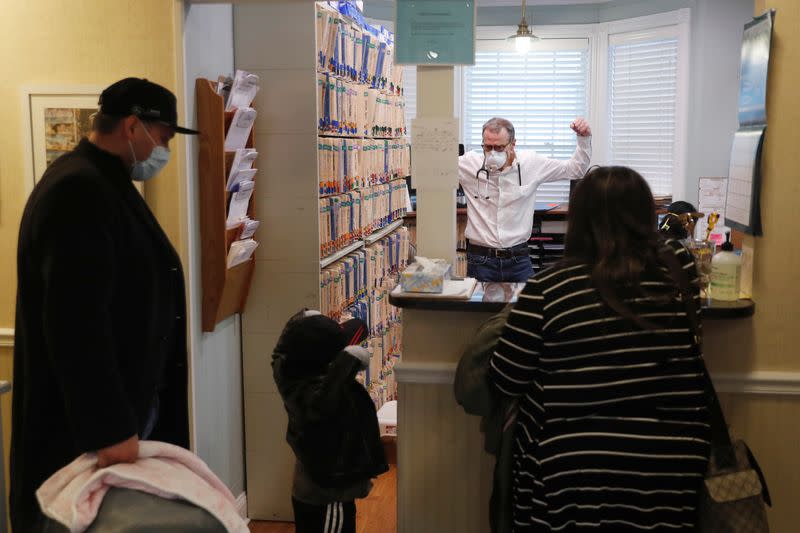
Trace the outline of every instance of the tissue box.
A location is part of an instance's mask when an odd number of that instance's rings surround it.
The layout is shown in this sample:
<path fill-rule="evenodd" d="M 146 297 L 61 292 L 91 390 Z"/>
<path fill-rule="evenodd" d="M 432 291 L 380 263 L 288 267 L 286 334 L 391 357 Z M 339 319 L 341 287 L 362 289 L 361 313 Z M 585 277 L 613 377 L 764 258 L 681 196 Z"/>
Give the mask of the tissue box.
<path fill-rule="evenodd" d="M 400 273 L 400 284 L 404 292 L 433 293 L 441 293 L 443 290 L 444 280 L 449 278 L 450 266 L 444 259 L 429 259 L 417 257 L 417 260 Z"/>

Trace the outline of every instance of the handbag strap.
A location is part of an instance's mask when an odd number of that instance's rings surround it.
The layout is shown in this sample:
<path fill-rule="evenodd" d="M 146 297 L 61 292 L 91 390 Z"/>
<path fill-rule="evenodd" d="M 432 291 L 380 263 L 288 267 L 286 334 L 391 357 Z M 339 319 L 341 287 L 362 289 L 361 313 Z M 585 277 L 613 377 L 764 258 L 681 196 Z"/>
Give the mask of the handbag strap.
<path fill-rule="evenodd" d="M 732 469 L 737 466 L 735 451 L 730 436 L 725 418 L 711 378 L 703 359 L 701 359 L 704 390 L 708 400 L 709 419 L 713 456 L 717 470 Z M 679 287 L 694 341 L 698 349 L 698 355 L 702 355 L 702 339 L 699 320 L 691 291 L 687 274 L 680 266 L 674 254 L 670 251 L 663 255 L 672 274 L 679 282 Z M 764 474 L 754 456 L 746 443 L 742 443 L 750 466 L 758 475 L 762 488 L 762 497 L 768 506 L 773 505 Z"/>
<path fill-rule="evenodd" d="M 694 342 L 697 348 L 701 363 L 704 392 L 707 398 L 711 441 L 714 459 L 718 470 L 736 467 L 736 458 L 726 421 L 716 392 L 713 383 L 702 356 L 702 336 L 698 314 L 690 286 L 687 273 L 681 266 L 670 247 L 666 246 L 661 255 L 665 260 L 673 278 L 677 279 L 682 300 L 684 304 Z"/>

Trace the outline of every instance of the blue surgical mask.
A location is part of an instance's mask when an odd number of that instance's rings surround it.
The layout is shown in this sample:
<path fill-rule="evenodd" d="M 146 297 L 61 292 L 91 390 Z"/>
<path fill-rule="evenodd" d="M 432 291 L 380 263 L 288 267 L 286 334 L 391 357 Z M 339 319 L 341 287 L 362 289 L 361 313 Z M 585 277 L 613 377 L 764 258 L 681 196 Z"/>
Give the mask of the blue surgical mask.
<path fill-rule="evenodd" d="M 168 162 L 170 157 L 170 150 L 157 144 L 150 135 L 146 127 L 142 124 L 147 136 L 154 145 L 152 152 L 146 160 L 142 161 L 137 161 L 131 141 L 129 143 L 134 162 L 131 172 L 132 179 L 136 181 L 145 181 L 151 178 L 164 168 Z"/>

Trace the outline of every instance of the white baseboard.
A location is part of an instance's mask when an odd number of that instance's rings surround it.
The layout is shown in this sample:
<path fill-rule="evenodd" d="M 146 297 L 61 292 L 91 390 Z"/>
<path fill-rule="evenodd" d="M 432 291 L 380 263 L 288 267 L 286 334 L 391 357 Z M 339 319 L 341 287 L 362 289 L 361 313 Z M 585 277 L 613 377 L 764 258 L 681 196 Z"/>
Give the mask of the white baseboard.
<path fill-rule="evenodd" d="M 0 347 L 14 347 L 14 338 L 15 332 L 13 328 L 0 328 Z"/>
<path fill-rule="evenodd" d="M 760 371 L 754 371 L 749 373 L 737 374 L 712 374 L 712 379 L 718 392 L 723 393 L 790 396 L 800 396 L 800 372 Z"/>
<path fill-rule="evenodd" d="M 394 368 L 398 383 L 431 384 L 453 384 L 455 376 L 456 367 L 456 363 L 436 362 L 417 362 L 411 363 L 405 362 L 401 360 Z"/>
<path fill-rule="evenodd" d="M 246 523 L 250 523 L 249 522 L 247 507 L 247 500 L 246 491 L 243 491 L 236 499 L 236 506 L 238 514 L 244 519 Z"/>
<path fill-rule="evenodd" d="M 800 396 L 800 372 L 760 371 L 754 371 L 747 373 L 713 373 L 712 378 L 718 392 L 739 394 L 758 395 Z M 450 385 L 454 382 L 456 363 L 430 363 L 420 362 L 409 363 L 401 361 L 394 369 L 399 383 L 442 385 Z"/>

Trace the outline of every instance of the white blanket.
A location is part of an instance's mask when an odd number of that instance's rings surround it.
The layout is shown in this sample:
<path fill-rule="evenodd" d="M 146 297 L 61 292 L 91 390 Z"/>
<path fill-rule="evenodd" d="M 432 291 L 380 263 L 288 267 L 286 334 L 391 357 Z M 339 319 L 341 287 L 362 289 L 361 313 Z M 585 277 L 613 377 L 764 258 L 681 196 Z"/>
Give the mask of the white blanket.
<path fill-rule="evenodd" d="M 183 499 L 209 512 L 231 533 L 248 533 L 247 525 L 237 512 L 233 495 L 201 459 L 187 450 L 170 444 L 153 441 L 141 441 L 139 447 L 139 459 L 134 464 L 119 464 L 104 468 L 97 468 L 97 458 L 95 453 L 84 454 L 54 474 L 37 490 L 36 495 L 43 513 L 50 518 L 64 525 L 73 533 L 80 533 L 87 529 L 95 519 L 104 497 L 110 488 L 117 487 L 137 490 L 170 499 Z"/>

